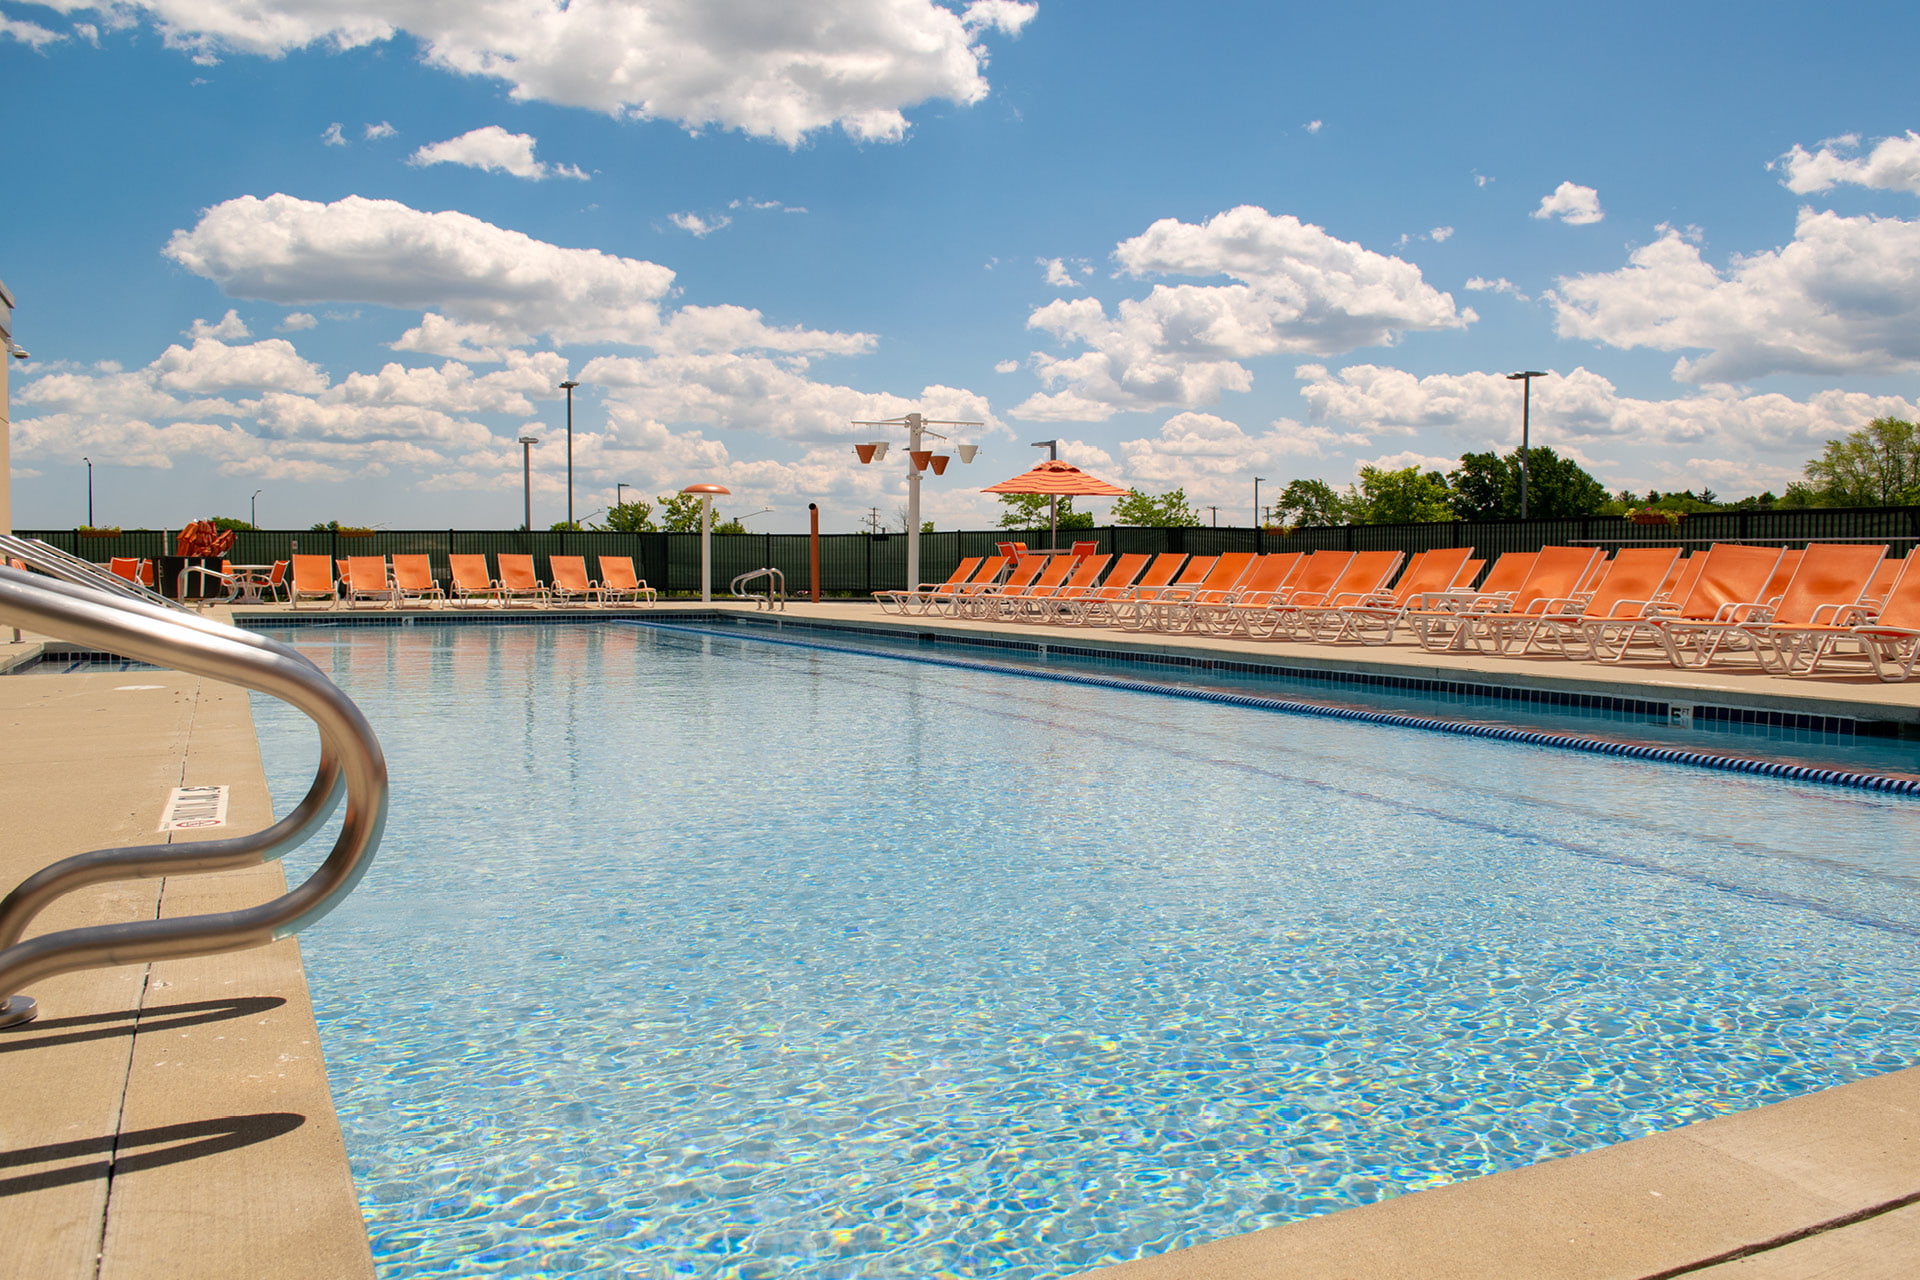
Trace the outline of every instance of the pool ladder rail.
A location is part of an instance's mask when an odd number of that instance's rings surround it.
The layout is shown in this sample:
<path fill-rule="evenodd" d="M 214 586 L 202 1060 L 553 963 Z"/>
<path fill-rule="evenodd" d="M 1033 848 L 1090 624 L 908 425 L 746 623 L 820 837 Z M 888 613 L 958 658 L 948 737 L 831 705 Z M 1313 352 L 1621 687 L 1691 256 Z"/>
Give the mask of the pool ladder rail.
<path fill-rule="evenodd" d="M 357 706 L 311 661 L 288 645 L 232 627 L 136 591 L 119 591 L 61 563 L 42 543 L 31 559 L 5 540 L 0 549 L 59 578 L 0 567 L 0 622 L 273 696 L 313 719 L 322 737 L 319 766 L 304 799 L 287 815 L 262 831 L 236 838 L 98 850 L 65 858 L 29 876 L 0 901 L 0 1028 L 21 1024 L 36 1016 L 37 1004 L 21 990 L 47 978 L 87 969 L 249 949 L 293 935 L 323 917 L 353 889 L 371 864 L 384 827 L 390 794 L 386 765 L 378 739 Z M 324 825 L 344 795 L 347 812 L 332 850 L 306 881 L 266 904 L 221 913 L 90 926 L 22 938 L 29 923 L 48 903 L 80 887 L 107 881 L 220 871 L 263 864 L 304 843 Z M 69 571 L 84 582 L 62 581 Z"/>
<path fill-rule="evenodd" d="M 731 593 L 737 599 L 750 599 L 756 601 L 756 610 L 784 611 L 788 599 L 783 572 L 779 568 L 768 567 L 741 573 L 731 580 Z M 747 584 L 763 578 L 767 580 L 767 590 L 763 593 L 748 592 L 745 588 Z"/>

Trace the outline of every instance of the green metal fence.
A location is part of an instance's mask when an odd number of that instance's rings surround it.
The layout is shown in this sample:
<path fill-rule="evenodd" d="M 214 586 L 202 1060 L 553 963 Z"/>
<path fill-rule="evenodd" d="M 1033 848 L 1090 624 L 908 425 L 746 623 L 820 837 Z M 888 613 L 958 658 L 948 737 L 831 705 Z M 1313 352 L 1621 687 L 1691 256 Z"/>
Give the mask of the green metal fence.
<path fill-rule="evenodd" d="M 1692 515 L 1676 526 L 1635 524 L 1623 518 L 1599 516 L 1552 520 L 1431 523 L 1301 528 L 1290 533 L 1246 528 L 1199 527 L 1166 529 L 1123 526 L 1061 532 L 1061 539 L 1095 540 L 1101 553 L 1158 553 L 1217 554 L 1230 551 L 1395 550 L 1409 552 L 1469 544 L 1484 558 L 1551 545 L 1678 545 L 1696 549 L 1717 541 L 1799 546 L 1815 541 L 1859 540 L 1889 543 L 1898 556 L 1920 540 L 1920 507 L 1730 512 Z M 599 555 L 632 556 L 641 575 L 664 594 L 699 594 L 700 547 L 698 534 L 573 531 L 385 530 L 362 536 L 325 531 L 241 531 L 230 557 L 235 563 L 268 564 L 296 551 L 334 556 L 427 554 L 441 579 L 449 577 L 448 554 L 531 553 L 540 576 L 550 580 L 549 556 L 585 555 L 591 573 Z M 829 596 L 863 598 L 904 584 L 907 538 L 903 533 L 821 535 L 821 588 Z M 809 534 L 713 535 L 714 588 L 723 594 L 734 575 L 766 567 L 779 568 L 795 597 L 810 589 Z M 921 571 L 926 580 L 944 580 L 963 557 L 992 554 L 995 542 L 1023 538 L 1034 546 L 1046 541 L 1045 531 L 1025 534 L 988 530 L 928 533 L 921 537 Z M 164 553 L 162 532 L 132 529 L 114 537 L 81 536 L 76 530 L 21 532 L 98 563 L 119 557 L 151 558 Z"/>

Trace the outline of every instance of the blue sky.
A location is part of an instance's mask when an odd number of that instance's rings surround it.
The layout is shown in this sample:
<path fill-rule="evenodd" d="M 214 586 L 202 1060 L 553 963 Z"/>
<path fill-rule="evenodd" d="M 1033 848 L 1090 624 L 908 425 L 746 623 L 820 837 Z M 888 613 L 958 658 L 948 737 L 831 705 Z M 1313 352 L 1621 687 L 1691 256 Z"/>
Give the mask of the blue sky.
<path fill-rule="evenodd" d="M 12 460 L 16 527 L 65 527 L 85 519 L 85 456 L 91 456 L 99 522 L 165 527 L 258 504 L 262 524 L 513 527 L 521 508 L 519 434 L 535 434 L 534 523 L 565 516 L 562 379 L 575 377 L 575 514 L 589 518 L 625 483 L 649 495 L 717 479 L 756 528 L 802 529 L 812 500 L 830 531 L 903 507 L 904 466 L 856 462 L 854 418 L 980 419 L 977 461 L 926 483 L 924 512 L 942 528 L 987 526 L 997 507 L 977 490 L 1030 466 L 1041 438 L 1104 478 L 1219 505 L 1221 523 L 1250 520 L 1253 476 L 1349 481 L 1362 463 L 1445 465 L 1465 450 L 1518 444 L 1518 388 L 1500 375 L 1535 368 L 1534 439 L 1576 456 L 1610 486 L 1778 491 L 1828 439 L 1882 415 L 1920 415 L 1920 145 L 1910 66 L 1920 15 L 1911 4 L 1616 6 L 1163 4 L 993 0 L 145 0 L 0 4 L 0 67 L 14 104 L 1 274 L 16 297 Z"/>

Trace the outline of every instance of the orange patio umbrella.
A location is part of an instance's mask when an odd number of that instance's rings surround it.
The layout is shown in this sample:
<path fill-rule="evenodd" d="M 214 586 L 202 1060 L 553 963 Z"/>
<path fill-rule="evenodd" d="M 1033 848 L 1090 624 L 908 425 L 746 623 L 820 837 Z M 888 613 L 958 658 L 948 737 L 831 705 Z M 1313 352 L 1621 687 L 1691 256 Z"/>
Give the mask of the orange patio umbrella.
<path fill-rule="evenodd" d="M 989 493 L 1012 494 L 1040 494 L 1056 499 L 1061 496 L 1125 496 L 1129 491 L 1098 478 L 1071 464 L 1055 460 L 1046 460 L 1026 472 L 983 490 Z M 1051 534 L 1057 550 L 1057 523 Z"/>

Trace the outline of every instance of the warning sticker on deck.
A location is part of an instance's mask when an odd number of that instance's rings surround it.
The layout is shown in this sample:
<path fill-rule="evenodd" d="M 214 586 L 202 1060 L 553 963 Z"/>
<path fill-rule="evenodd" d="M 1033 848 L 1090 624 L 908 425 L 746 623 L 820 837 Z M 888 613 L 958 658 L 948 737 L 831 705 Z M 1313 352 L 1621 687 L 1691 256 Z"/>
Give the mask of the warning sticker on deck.
<path fill-rule="evenodd" d="M 229 787 L 224 785 L 176 788 L 172 791 L 159 830 L 168 831 L 218 827 L 226 824 Z"/>

